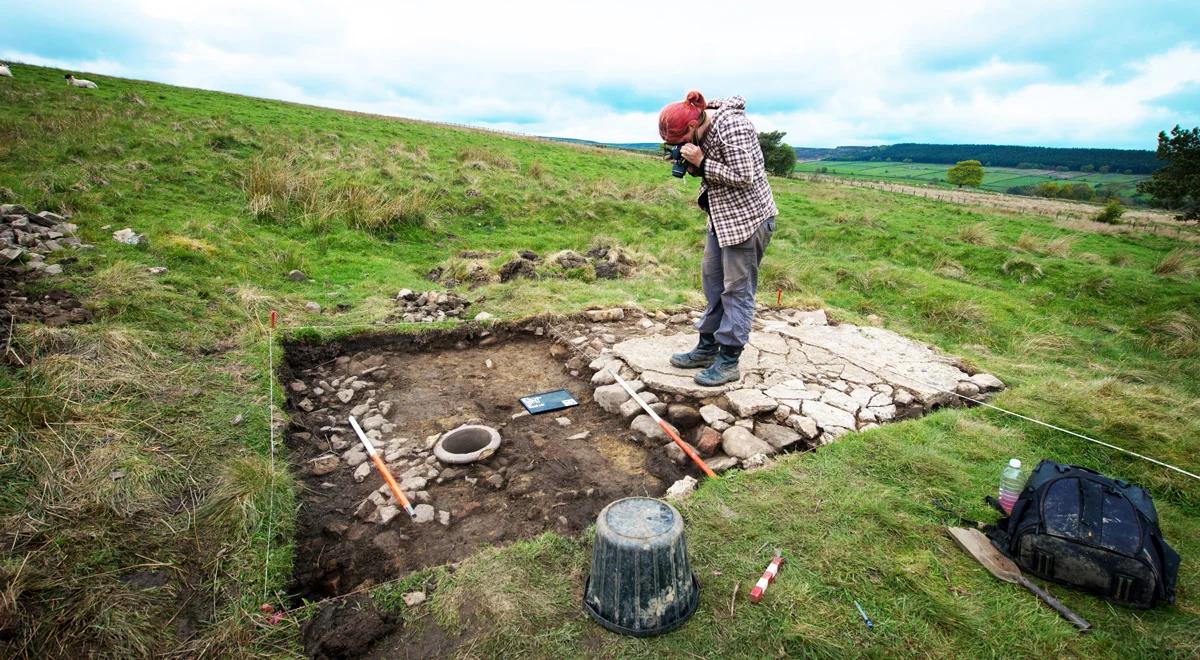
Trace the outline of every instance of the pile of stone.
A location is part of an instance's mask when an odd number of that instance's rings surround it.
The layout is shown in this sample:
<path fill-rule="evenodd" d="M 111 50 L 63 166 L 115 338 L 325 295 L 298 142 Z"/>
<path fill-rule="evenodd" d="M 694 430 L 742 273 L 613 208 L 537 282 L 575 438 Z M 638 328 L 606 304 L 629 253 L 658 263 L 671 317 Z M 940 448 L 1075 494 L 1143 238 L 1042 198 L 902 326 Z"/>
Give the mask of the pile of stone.
<path fill-rule="evenodd" d="M 629 339 L 604 349 L 588 366 L 593 371 L 594 399 L 604 410 L 630 420 L 630 428 L 651 442 L 660 443 L 674 461 L 684 465 L 689 459 L 611 375 L 614 370 L 717 471 L 735 466 L 756 467 L 778 452 L 813 448 L 831 442 L 847 432 L 867 430 L 886 422 L 921 415 L 937 407 L 978 401 L 1005 386 L 991 374 L 967 374 L 954 359 L 885 329 L 829 324 L 823 311 L 776 313 L 752 335 L 740 361 L 741 380 L 718 387 L 701 387 L 692 380 L 695 371 L 678 369 L 668 363 L 670 354 L 691 349 L 696 334 L 652 335 Z M 609 320 L 601 310 L 597 316 Z"/>
<path fill-rule="evenodd" d="M 18 272 L 32 271 L 52 275 L 62 273 L 62 265 L 45 263 L 45 256 L 62 250 L 91 248 L 74 235 L 78 229 L 77 225 L 68 222 L 66 217 L 47 211 L 34 213 L 19 205 L 4 204 L 0 206 L 0 266 L 7 265 Z"/>
<path fill-rule="evenodd" d="M 397 309 L 387 320 L 391 322 L 400 321 L 414 323 L 427 323 L 444 321 L 448 319 L 463 317 L 467 307 L 472 303 L 453 292 L 438 291 L 418 292 L 403 288 L 395 297 Z"/>
<path fill-rule="evenodd" d="M 354 415 L 385 461 L 414 507 L 417 523 L 437 522 L 449 526 L 450 512 L 434 508 L 427 486 L 463 475 L 451 468 L 443 468 L 432 452 L 439 436 L 417 439 L 398 435 L 396 426 L 388 420 L 392 403 L 376 400 L 389 375 L 380 356 L 349 357 L 341 356 L 332 366 L 311 369 L 288 385 L 289 394 L 298 409 L 308 417 L 309 428 L 318 428 L 329 451 L 307 462 L 307 472 L 314 477 L 323 477 L 341 470 L 350 471 L 356 483 L 378 478 L 364 447 L 348 424 L 346 415 Z M 384 525 L 404 511 L 384 483 L 356 506 L 353 515 L 366 522 Z M 293 440 L 312 441 L 311 434 L 305 432 L 293 434 Z"/>

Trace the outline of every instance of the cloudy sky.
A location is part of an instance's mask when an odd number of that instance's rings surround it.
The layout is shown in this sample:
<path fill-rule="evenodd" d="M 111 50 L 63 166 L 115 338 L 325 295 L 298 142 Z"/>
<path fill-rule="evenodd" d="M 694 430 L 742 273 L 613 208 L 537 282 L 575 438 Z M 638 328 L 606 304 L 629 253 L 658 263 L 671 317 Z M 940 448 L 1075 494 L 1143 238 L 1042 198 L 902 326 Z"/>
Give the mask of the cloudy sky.
<path fill-rule="evenodd" d="M 618 142 L 655 142 L 657 109 L 695 87 L 709 97 L 742 94 L 758 130 L 783 130 L 792 145 L 827 146 L 917 141 L 1154 148 L 1156 133 L 1175 124 L 1200 125 L 1200 2 L 1013 1 L 1005 2 L 839 2 L 831 3 L 729 1 L 475 2 L 471 0 L 380 3 L 228 0 L 179 2 L 167 0 L 0 0 L 0 59 L 407 117 L 479 125 L 526 133 Z"/>

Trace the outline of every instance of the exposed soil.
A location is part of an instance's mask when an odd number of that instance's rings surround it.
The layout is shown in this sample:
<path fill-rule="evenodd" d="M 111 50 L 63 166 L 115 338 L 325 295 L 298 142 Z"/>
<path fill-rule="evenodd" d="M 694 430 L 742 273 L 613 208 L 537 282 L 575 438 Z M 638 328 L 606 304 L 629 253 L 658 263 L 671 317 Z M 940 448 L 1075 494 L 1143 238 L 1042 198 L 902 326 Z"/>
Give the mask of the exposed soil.
<path fill-rule="evenodd" d="M 36 321 L 54 327 L 89 322 L 93 319 L 91 314 L 80 301 L 67 291 L 55 289 L 38 292 L 32 291 L 28 283 L 43 276 L 35 274 L 25 273 L 8 267 L 0 267 L 0 325 L 4 327 L 3 334 L 6 338 L 9 324 Z"/>
<path fill-rule="evenodd" d="M 658 451 L 646 450 L 620 419 L 604 412 L 591 400 L 591 384 L 567 374 L 560 359 L 551 354 L 551 342 L 499 331 L 467 342 L 461 333 L 427 333 L 421 336 L 377 337 L 321 346 L 296 344 L 288 349 L 288 380 L 312 384 L 370 371 L 371 389 L 345 404 L 326 395 L 319 408 L 307 413 L 297 407 L 303 396 L 289 390 L 293 426 L 287 437 L 294 469 L 307 490 L 301 494 L 296 545 L 295 594 L 317 600 L 404 576 L 416 569 L 460 561 L 482 547 L 532 537 L 551 529 L 570 535 L 584 530 L 607 503 L 629 495 L 657 495 L 685 472 Z M 450 512 L 450 524 L 415 523 L 402 514 L 384 525 L 355 517 L 356 507 L 384 483 L 374 470 L 359 484 L 347 464 L 319 477 L 308 471 L 307 460 L 330 452 L 333 437 L 355 438 L 344 425 L 351 409 L 369 396 L 378 404 L 391 402 L 388 420 L 396 427 L 392 435 L 415 439 L 423 447 L 425 438 L 469 422 L 498 427 L 504 440 L 499 451 L 485 461 L 462 469 L 433 464 L 440 474 L 426 486 L 428 503 L 438 510 Z M 566 387 L 581 404 L 560 414 L 512 417 L 522 410 L 518 397 Z M 558 416 L 570 418 L 569 427 L 555 421 Z M 586 439 L 567 439 L 586 431 Z"/>
<path fill-rule="evenodd" d="M 378 609 L 368 594 L 357 594 L 320 608 L 304 627 L 302 634 L 305 651 L 310 657 L 319 659 L 332 658 L 352 658 L 361 657 L 372 649 L 377 642 L 400 629 L 400 621 L 397 616 Z"/>
<path fill-rule="evenodd" d="M 10 343 L 13 325 L 34 322 L 56 327 L 91 322 L 92 315 L 75 296 L 65 290 L 57 289 L 34 291 L 31 282 L 44 276 L 32 271 L 22 271 L 0 265 L 0 364 L 22 366 L 23 358 L 17 357 L 14 349 L 6 350 Z"/>

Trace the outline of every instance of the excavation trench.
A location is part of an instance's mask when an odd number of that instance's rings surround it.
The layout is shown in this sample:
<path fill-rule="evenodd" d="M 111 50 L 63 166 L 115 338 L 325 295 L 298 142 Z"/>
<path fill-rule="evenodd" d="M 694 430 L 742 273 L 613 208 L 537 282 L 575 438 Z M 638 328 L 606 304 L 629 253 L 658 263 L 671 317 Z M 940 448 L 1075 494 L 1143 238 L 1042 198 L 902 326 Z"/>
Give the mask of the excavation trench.
<path fill-rule="evenodd" d="M 291 422 L 287 435 L 291 466 L 300 485 L 293 594 L 315 601 L 402 577 L 415 570 L 460 561 L 484 546 L 504 544 L 552 530 L 569 535 L 581 533 L 609 501 L 632 495 L 658 495 L 685 472 L 659 451 L 645 447 L 622 420 L 604 412 L 592 401 L 590 384 L 569 374 L 560 355 L 552 355 L 552 342 L 521 330 L 471 328 L 410 335 L 374 335 L 327 343 L 296 342 L 287 345 L 283 379 Z M 474 463 L 448 466 L 434 458 L 433 437 L 468 423 L 496 428 L 504 439 L 495 453 Z M 421 523 L 391 509 L 382 477 L 356 451 L 361 446 L 346 422 L 351 412 L 368 428 L 418 511 L 425 508 Z M 519 397 L 559 388 L 567 388 L 581 404 L 558 414 L 523 416 Z"/>
<path fill-rule="evenodd" d="M 815 449 L 842 436 L 989 395 L 1004 387 L 993 375 L 968 373 L 958 359 L 883 328 L 830 323 L 822 310 L 763 309 L 739 362 L 742 378 L 721 387 L 698 387 L 691 372 L 669 365 L 667 357 L 694 345 L 693 313 L 652 314 L 610 308 L 567 317 L 527 319 L 486 327 L 473 324 L 418 334 L 365 335 L 327 343 L 288 342 L 283 377 L 291 423 L 287 436 L 293 470 L 301 486 L 293 593 L 299 598 L 322 600 L 406 576 L 416 569 L 458 562 L 485 546 L 505 544 L 549 531 L 578 535 L 608 502 L 632 495 L 658 496 L 684 474 L 700 473 L 618 384 L 607 384 L 619 372 L 716 472 L 761 467 L 775 454 Z M 378 648 L 407 649 L 421 634 L 394 635 L 395 617 L 376 611 L 378 624 L 361 631 L 344 622 L 362 607 L 342 598 L 306 629 L 306 649 L 312 657 L 354 655 Z M 416 521 L 400 512 L 346 421 L 353 413 L 367 429 L 416 508 Z M 497 428 L 503 440 L 494 454 L 485 445 L 486 430 L 470 431 L 446 444 L 457 454 L 483 447 L 480 461 L 447 465 L 434 455 L 438 437 L 465 425 Z M 565 387 L 581 405 L 562 412 L 535 416 L 522 413 L 520 397 Z"/>

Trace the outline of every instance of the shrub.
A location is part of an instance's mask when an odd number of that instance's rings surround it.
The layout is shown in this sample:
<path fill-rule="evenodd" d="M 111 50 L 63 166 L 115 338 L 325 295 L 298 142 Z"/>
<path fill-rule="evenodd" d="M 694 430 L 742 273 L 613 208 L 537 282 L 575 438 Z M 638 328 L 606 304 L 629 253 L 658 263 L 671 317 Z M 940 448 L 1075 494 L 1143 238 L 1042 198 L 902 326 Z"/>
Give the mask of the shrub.
<path fill-rule="evenodd" d="M 1120 219 L 1127 209 L 1116 199 L 1111 199 L 1099 213 L 1095 216 L 1094 221 L 1107 224 L 1119 224 Z"/>

